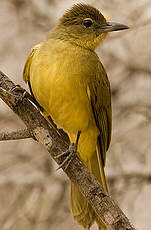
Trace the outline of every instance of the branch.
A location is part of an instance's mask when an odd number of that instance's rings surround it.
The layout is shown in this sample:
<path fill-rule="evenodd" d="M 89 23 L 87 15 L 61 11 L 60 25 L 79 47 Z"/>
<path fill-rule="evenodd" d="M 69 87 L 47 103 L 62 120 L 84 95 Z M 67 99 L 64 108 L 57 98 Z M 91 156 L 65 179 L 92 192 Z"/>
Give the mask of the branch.
<path fill-rule="evenodd" d="M 58 134 L 54 128 L 49 126 L 47 121 L 44 118 L 27 98 L 23 97 L 24 93 L 23 94 L 24 90 L 18 90 L 18 92 L 14 91 L 15 86 L 13 82 L 4 74 L 0 71 L 0 96 L 3 101 L 21 118 L 27 127 L 32 136 L 34 136 L 37 141 L 43 145 L 45 149 L 49 152 L 52 158 L 60 165 L 64 159 L 57 159 L 56 156 L 67 150 L 68 146 L 63 139 L 61 135 Z M 105 192 L 100 184 L 97 180 L 89 171 L 84 165 L 81 161 L 76 154 L 73 157 L 72 161 L 67 168 L 65 172 L 70 179 L 75 184 L 91 205 L 97 214 L 101 219 L 109 230 L 136 230 L 130 223 L 128 219 L 125 215 L 110 196 Z"/>
<path fill-rule="evenodd" d="M 19 129 L 21 130 L 13 131 L 1 132 L 0 135 L 0 141 L 12 140 L 16 140 L 28 138 L 32 138 L 32 137 L 29 131 L 27 130 L 29 129 Z"/>

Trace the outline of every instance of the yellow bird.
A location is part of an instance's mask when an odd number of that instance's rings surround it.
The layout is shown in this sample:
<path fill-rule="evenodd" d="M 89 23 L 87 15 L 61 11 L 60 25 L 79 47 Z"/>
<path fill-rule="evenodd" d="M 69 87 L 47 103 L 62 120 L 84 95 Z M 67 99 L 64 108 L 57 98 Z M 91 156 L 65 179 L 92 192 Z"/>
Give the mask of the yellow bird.
<path fill-rule="evenodd" d="M 112 120 L 110 84 L 103 66 L 99 58 L 95 52 L 95 48 L 104 40 L 108 32 L 127 29 L 128 27 L 122 24 L 108 22 L 106 18 L 95 8 L 89 5 L 83 4 L 76 4 L 62 16 L 57 25 L 50 33 L 48 39 L 34 47 L 26 62 L 23 77 L 26 83 L 28 82 L 31 92 L 35 99 L 48 115 L 50 115 L 57 127 L 62 129 L 68 134 L 71 144 L 76 141 L 78 131 L 82 131 L 78 143 L 78 152 L 80 158 L 86 166 L 96 177 L 107 191 L 106 181 L 104 171 L 106 153 L 109 147 L 111 136 L 111 126 Z M 101 221 L 96 215 L 92 208 L 73 183 L 71 183 L 71 209 L 74 219 L 86 229 L 90 228 L 94 221 L 98 222 L 99 229 L 106 229 Z"/>

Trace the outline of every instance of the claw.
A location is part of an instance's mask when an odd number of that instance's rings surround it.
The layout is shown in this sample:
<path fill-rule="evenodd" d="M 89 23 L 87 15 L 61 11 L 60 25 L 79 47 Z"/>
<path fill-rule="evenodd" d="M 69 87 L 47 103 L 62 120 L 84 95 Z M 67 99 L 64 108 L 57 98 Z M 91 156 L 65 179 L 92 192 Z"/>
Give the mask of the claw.
<path fill-rule="evenodd" d="M 67 169 L 71 162 L 73 158 L 75 153 L 77 152 L 78 142 L 80 137 L 81 131 L 78 131 L 76 142 L 71 144 L 69 147 L 69 149 L 67 151 L 60 154 L 55 157 L 55 158 L 59 159 L 58 158 L 65 156 L 63 157 L 66 157 L 64 161 L 63 159 L 63 161 L 59 166 L 57 169 L 57 171 L 61 168 L 63 167 L 65 172 L 66 168 Z"/>
<path fill-rule="evenodd" d="M 15 85 L 15 86 L 11 88 L 11 92 L 20 92 L 24 94 L 26 92 L 25 89 L 24 89 L 19 85 Z"/>
<path fill-rule="evenodd" d="M 16 86 L 12 87 L 10 91 L 14 93 L 15 94 L 16 92 L 17 99 L 16 97 L 15 104 L 15 105 L 19 105 L 18 104 L 23 102 L 24 96 L 25 98 L 26 93 L 25 89 L 24 89 L 19 85 L 14 85 Z"/>
<path fill-rule="evenodd" d="M 74 157 L 74 153 L 73 152 L 69 152 L 69 150 L 67 150 L 67 152 L 64 152 L 65 156 L 67 153 L 68 152 L 69 155 L 65 158 L 65 159 L 56 170 L 57 172 L 60 168 L 64 167 L 64 170 L 66 170 L 71 162 L 72 160 L 73 155 Z"/>

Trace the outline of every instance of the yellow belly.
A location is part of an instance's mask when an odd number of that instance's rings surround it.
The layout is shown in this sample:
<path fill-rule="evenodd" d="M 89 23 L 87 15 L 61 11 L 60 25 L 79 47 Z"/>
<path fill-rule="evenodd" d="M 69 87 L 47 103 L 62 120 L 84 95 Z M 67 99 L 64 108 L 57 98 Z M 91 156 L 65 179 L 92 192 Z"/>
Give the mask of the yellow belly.
<path fill-rule="evenodd" d="M 45 55 L 38 55 L 35 59 L 31 67 L 30 78 L 31 87 L 34 95 L 36 99 L 39 103 L 46 111 L 52 118 L 59 128 L 61 128 L 68 133 L 71 142 L 75 142 L 78 130 L 82 131 L 79 142 L 78 150 L 83 161 L 87 161 L 95 151 L 98 132 L 94 119 L 88 94 L 87 93 L 87 88 L 84 77 L 84 74 L 79 72 L 78 67 L 75 65 L 74 60 L 69 60 L 65 53 L 60 53 L 60 57 L 58 61 L 58 52 L 56 55 L 51 52 L 51 56 Z"/>

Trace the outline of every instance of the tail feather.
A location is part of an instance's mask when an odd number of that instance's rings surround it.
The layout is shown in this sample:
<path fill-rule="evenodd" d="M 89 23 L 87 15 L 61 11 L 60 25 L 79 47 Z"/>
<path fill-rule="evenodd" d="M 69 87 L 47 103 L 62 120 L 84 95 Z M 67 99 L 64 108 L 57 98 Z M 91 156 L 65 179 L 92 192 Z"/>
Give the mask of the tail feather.
<path fill-rule="evenodd" d="M 76 186 L 72 183 L 71 184 L 71 210 L 74 220 L 84 227 L 85 229 L 89 229 L 95 220 L 95 213 L 90 205 L 84 197 L 79 191 Z"/>
<path fill-rule="evenodd" d="M 101 179 L 100 182 L 102 185 L 105 191 L 108 192 L 108 187 L 107 186 L 106 179 L 105 175 L 103 162 L 101 156 L 100 150 L 98 146 L 97 146 L 96 150 L 97 156 L 98 165 Z M 92 173 L 94 174 L 93 171 Z"/>
<path fill-rule="evenodd" d="M 71 183 L 71 210 L 74 218 L 76 222 L 77 222 L 81 225 L 86 229 L 90 229 L 90 228 L 94 221 L 96 221 L 98 225 L 100 230 L 106 230 L 106 228 L 102 222 L 97 216 L 91 206 L 73 183 Z M 101 160 L 101 157 L 99 157 L 99 152 L 100 151 L 96 150 L 95 154 L 93 154 L 90 160 L 86 163 L 85 164 L 86 166 L 94 175 L 103 186 L 106 191 L 107 191 L 107 187 L 105 177 L 103 163 Z"/>

